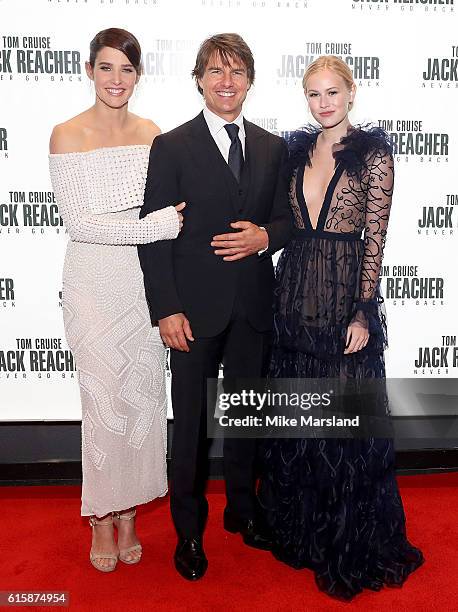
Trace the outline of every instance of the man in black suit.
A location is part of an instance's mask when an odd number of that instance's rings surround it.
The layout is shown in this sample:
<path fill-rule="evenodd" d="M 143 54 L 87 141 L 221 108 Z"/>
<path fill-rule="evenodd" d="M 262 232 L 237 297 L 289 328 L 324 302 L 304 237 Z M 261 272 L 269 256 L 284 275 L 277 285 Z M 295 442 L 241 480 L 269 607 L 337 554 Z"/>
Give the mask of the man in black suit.
<path fill-rule="evenodd" d="M 172 395 L 174 418 L 171 470 L 171 511 L 179 539 L 174 564 L 181 575 L 191 580 L 201 578 L 208 567 L 201 540 L 209 507 L 205 497 L 207 454 L 206 431 L 206 381 L 217 378 L 220 362 L 224 367 L 225 380 L 265 376 L 271 330 L 274 275 L 271 254 L 285 246 L 292 228 L 286 174 L 287 148 L 283 140 L 245 120 L 242 114 L 242 106 L 254 78 L 254 62 L 250 49 L 237 34 L 221 34 L 207 39 L 199 49 L 193 74 L 205 102 L 205 109 L 193 120 L 155 139 L 151 151 L 142 216 L 168 205 L 186 201 L 184 228 L 177 239 L 139 246 L 139 253 L 152 320 L 158 321 L 162 339 L 171 349 Z M 226 439 L 224 443 L 224 463 L 227 502 L 223 524 L 229 532 L 241 532 L 245 544 L 268 550 L 271 544 L 255 522 L 255 440 Z"/>

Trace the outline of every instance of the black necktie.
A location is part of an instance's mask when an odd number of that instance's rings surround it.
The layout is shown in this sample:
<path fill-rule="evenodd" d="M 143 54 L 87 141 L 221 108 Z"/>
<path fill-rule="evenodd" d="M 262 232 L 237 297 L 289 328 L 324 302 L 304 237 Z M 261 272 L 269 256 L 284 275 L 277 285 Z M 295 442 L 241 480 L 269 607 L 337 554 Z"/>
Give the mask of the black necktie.
<path fill-rule="evenodd" d="M 230 138 L 231 142 L 229 151 L 228 164 L 238 183 L 240 180 L 243 164 L 243 154 L 241 142 L 238 136 L 239 126 L 232 123 L 224 126 Z"/>

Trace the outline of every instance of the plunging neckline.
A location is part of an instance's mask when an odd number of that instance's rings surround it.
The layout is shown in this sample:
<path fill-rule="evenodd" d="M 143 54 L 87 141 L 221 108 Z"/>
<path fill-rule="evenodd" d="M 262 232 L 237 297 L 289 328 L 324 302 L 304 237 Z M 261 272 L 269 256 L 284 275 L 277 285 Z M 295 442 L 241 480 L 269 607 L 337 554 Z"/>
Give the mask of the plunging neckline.
<path fill-rule="evenodd" d="M 317 220 L 316 227 L 312 225 L 310 214 L 305 197 L 303 182 L 304 182 L 305 164 L 300 166 L 296 180 L 296 194 L 301 210 L 303 220 L 309 230 L 315 232 L 324 230 L 324 226 L 336 185 L 344 170 L 344 168 L 341 163 L 338 163 L 335 168 L 327 187 Z"/>

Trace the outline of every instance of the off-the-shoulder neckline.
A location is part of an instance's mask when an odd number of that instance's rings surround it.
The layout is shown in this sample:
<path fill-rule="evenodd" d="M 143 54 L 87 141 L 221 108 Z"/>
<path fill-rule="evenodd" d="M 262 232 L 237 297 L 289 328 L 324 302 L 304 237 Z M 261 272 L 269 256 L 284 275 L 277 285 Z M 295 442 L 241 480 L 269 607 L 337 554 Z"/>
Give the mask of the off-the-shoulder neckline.
<path fill-rule="evenodd" d="M 80 151 L 61 153 L 49 153 L 48 155 L 50 158 L 74 155 L 82 155 L 94 153 L 102 151 L 108 151 L 124 149 L 131 148 L 149 148 L 152 146 L 148 144 L 133 144 L 131 145 L 121 145 L 109 147 L 101 147 L 93 149 L 86 151 Z"/>

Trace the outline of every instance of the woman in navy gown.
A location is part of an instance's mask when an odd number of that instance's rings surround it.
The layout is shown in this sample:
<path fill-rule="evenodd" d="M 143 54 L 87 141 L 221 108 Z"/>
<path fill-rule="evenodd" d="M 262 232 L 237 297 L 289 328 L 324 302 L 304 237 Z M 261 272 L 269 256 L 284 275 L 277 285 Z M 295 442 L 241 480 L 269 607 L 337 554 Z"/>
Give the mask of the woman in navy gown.
<path fill-rule="evenodd" d="M 291 179 L 290 199 L 295 221 L 295 235 L 283 252 L 278 263 L 274 327 L 274 344 L 270 372 L 272 378 L 332 378 L 344 381 L 385 378 L 384 352 L 387 340 L 379 279 L 393 190 L 393 160 L 387 135 L 382 129 L 351 127 L 348 116 L 355 96 L 355 86 L 351 71 L 343 61 L 333 56 L 324 56 L 311 63 L 304 76 L 303 84 L 310 111 L 321 128 L 309 127 L 294 133 L 290 140 Z M 313 570 L 320 589 L 337 598 L 350 600 L 364 588 L 379 590 L 383 585 L 398 586 L 424 561 L 421 552 L 406 540 L 405 517 L 395 477 L 393 439 L 371 437 L 363 439 L 325 438 L 268 440 L 264 453 L 265 471 L 260 485 L 259 498 L 273 536 L 275 557 L 296 568 L 306 567 Z"/>

